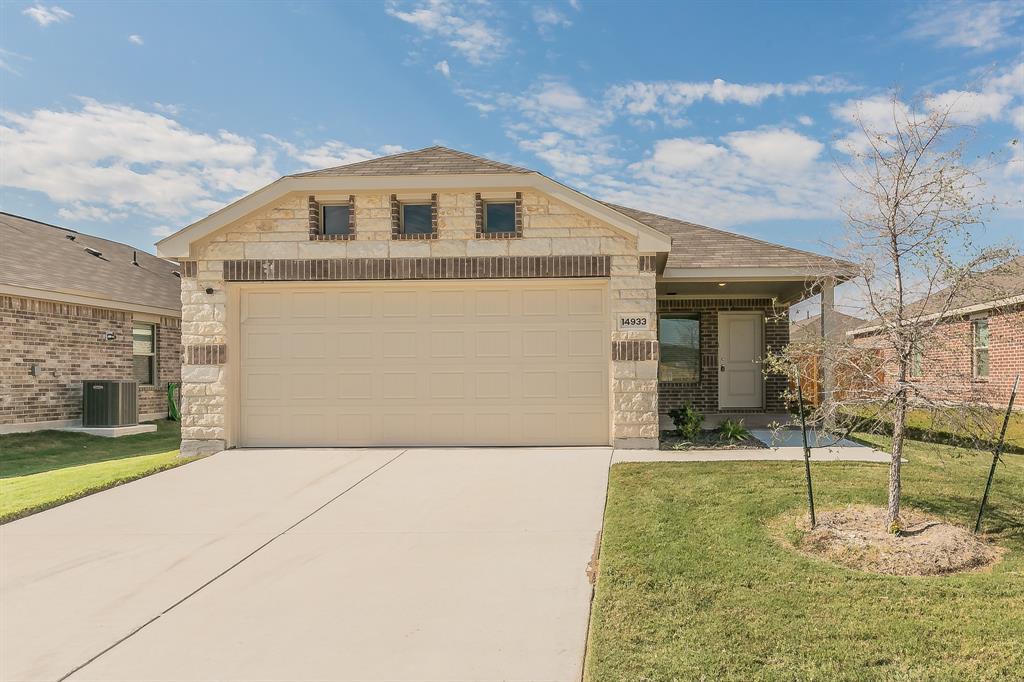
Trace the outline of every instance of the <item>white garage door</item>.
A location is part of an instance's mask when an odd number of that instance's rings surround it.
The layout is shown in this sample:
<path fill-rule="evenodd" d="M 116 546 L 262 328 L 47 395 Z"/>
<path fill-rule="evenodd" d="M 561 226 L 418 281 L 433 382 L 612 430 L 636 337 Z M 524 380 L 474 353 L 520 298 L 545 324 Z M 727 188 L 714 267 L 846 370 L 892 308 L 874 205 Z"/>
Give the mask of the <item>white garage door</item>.
<path fill-rule="evenodd" d="M 486 445 L 591 445 L 609 443 L 608 308 L 605 283 L 573 281 L 400 283 L 292 285 L 266 284 L 240 290 L 239 441 L 246 446 Z"/>

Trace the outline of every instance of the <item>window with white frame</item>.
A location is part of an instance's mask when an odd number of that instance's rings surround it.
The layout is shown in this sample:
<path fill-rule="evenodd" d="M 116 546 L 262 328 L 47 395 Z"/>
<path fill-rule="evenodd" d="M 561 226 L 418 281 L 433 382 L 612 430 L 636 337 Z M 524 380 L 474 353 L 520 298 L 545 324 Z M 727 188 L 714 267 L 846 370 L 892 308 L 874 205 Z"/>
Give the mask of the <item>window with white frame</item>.
<path fill-rule="evenodd" d="M 973 372 L 974 377 L 987 377 L 989 373 L 989 330 L 988 319 L 983 318 L 972 320 L 973 354 L 972 360 Z"/>
<path fill-rule="evenodd" d="M 133 326 L 133 356 L 134 378 L 141 385 L 154 385 L 156 381 L 156 325 L 147 323 L 135 322 Z"/>

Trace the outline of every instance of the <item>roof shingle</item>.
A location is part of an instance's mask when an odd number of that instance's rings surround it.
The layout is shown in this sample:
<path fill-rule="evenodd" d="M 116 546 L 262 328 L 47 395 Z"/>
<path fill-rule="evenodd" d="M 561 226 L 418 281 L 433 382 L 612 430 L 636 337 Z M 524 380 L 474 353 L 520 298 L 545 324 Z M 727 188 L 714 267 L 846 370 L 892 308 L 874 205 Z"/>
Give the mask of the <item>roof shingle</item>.
<path fill-rule="evenodd" d="M 180 279 L 172 274 L 179 265 L 126 245 L 14 215 L 0 212 L 0 284 L 36 289 L 46 292 L 62 292 L 131 304 L 180 311 Z M 96 256 L 86 251 L 87 246 L 102 255 Z M 132 265 L 133 251 L 140 265 Z"/>
<path fill-rule="evenodd" d="M 531 170 L 499 162 L 441 146 L 434 146 L 426 148 L 330 168 L 295 174 L 290 177 L 382 176 L 405 175 L 508 173 L 513 174 L 530 174 Z"/>

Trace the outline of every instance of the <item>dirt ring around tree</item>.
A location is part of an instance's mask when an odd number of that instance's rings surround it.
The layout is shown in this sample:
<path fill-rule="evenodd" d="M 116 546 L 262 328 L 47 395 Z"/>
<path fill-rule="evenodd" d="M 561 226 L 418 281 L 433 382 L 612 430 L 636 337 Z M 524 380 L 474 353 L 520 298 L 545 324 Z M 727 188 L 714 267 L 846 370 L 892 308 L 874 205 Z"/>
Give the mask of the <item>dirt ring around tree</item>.
<path fill-rule="evenodd" d="M 816 528 L 812 530 L 805 510 L 783 514 L 770 524 L 776 538 L 785 545 L 801 553 L 862 571 L 899 576 L 938 576 L 989 568 L 1000 560 L 1004 550 L 972 534 L 970 530 L 916 510 L 904 510 L 901 515 L 904 527 L 900 535 L 888 534 L 885 523 L 886 511 L 883 507 L 859 505 L 844 508 L 818 511 Z"/>

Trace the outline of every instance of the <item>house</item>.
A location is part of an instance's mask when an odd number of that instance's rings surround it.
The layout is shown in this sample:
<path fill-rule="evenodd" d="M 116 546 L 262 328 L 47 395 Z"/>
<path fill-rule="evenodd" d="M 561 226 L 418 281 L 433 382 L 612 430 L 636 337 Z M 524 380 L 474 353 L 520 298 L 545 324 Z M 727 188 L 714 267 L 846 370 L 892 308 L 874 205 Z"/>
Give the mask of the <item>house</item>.
<path fill-rule="evenodd" d="M 802 384 L 802 394 L 805 401 L 810 404 L 819 405 L 825 390 L 821 380 L 826 367 L 825 362 L 825 345 L 822 341 L 824 332 L 831 344 L 845 344 L 847 332 L 861 326 L 865 323 L 864 319 L 848 315 L 832 309 L 826 317 L 828 324 L 827 332 L 822 328 L 822 314 L 808 315 L 804 318 L 790 321 L 790 344 L 792 353 L 799 365 Z M 832 391 L 839 390 L 838 396 L 851 381 L 856 381 L 856 377 L 850 377 L 841 365 L 838 369 L 839 376 L 830 377 L 833 383 Z M 796 394 L 795 381 L 790 387 L 792 396 Z"/>
<path fill-rule="evenodd" d="M 937 394 L 950 403 L 979 401 L 1006 408 L 1015 375 L 1024 373 L 1024 255 L 1003 265 L 974 275 L 955 294 L 947 306 L 948 288 L 934 292 L 925 300 L 908 306 L 908 314 L 924 321 L 937 321 L 936 331 L 928 335 L 928 343 L 914 349 L 910 360 L 910 380 L 928 385 L 932 394 Z M 881 347 L 880 338 L 883 329 L 875 320 L 846 333 L 854 346 L 866 348 Z M 881 366 L 884 382 L 895 382 L 896 366 L 888 351 L 882 350 Z M 1018 396 L 1017 407 L 1024 407 L 1021 401 Z"/>
<path fill-rule="evenodd" d="M 140 420 L 150 420 L 167 416 L 167 383 L 180 381 L 180 282 L 178 265 L 126 245 L 7 213 L 0 213 L 0 433 L 72 426 L 81 423 L 82 379 L 137 379 Z"/>
<path fill-rule="evenodd" d="M 438 146 L 338 167 L 286 176 L 158 242 L 158 254 L 182 264 L 183 453 L 197 454 L 234 446 L 575 445 L 657 446 L 660 415 L 685 402 L 716 415 L 782 412 L 783 376 L 762 377 L 760 362 L 765 352 L 788 342 L 787 306 L 805 296 L 808 281 L 826 274 L 838 282 L 849 275 L 847 266 L 825 257 L 630 208 L 603 203 L 530 170 Z"/>

